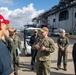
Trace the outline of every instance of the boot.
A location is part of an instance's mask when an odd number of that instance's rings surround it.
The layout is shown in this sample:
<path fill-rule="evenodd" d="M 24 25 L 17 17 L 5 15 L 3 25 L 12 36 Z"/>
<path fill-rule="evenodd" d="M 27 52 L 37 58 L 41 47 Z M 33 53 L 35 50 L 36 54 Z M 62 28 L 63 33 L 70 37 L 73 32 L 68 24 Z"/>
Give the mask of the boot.
<path fill-rule="evenodd" d="M 18 73 L 14 73 L 14 75 L 18 75 Z"/>
<path fill-rule="evenodd" d="M 64 71 L 67 71 L 67 69 L 68 68 L 64 67 Z"/>

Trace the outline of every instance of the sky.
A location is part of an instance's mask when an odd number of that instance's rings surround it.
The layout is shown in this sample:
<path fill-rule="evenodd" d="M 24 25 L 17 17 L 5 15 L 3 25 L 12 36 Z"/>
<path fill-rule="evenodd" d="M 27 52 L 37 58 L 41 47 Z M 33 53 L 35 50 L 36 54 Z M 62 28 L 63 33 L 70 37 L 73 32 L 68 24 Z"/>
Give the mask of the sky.
<path fill-rule="evenodd" d="M 23 28 L 23 26 L 27 24 L 27 23 L 30 24 L 32 23 L 32 19 L 37 16 L 41 13 L 42 13 L 50 9 L 51 9 L 51 7 L 55 6 L 53 5 L 58 5 L 59 1 L 60 0 L 0 0 L 0 14 L 2 14 L 5 18 L 10 20 L 10 25 L 13 27 L 20 28 L 18 29 Z"/>

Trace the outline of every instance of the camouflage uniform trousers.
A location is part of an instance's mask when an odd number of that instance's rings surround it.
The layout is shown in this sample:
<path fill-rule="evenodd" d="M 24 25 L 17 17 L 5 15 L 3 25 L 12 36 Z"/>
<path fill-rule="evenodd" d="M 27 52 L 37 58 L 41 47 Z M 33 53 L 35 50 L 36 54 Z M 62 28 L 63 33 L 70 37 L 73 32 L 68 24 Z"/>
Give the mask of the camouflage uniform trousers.
<path fill-rule="evenodd" d="M 67 68 L 67 57 L 68 55 L 67 50 L 61 51 L 62 50 L 58 50 L 58 60 L 57 65 L 60 69 L 61 65 L 62 58 L 63 56 L 63 64 L 64 68 Z"/>
<path fill-rule="evenodd" d="M 19 69 L 19 54 L 17 57 L 17 65 Z"/>
<path fill-rule="evenodd" d="M 18 69 L 16 63 L 14 63 L 12 64 L 12 68 L 14 71 L 14 75 L 18 75 Z"/>
<path fill-rule="evenodd" d="M 15 58 L 12 62 L 12 67 L 14 71 L 14 75 L 18 75 L 18 65 L 19 67 L 18 62 L 18 56 L 17 56 L 15 61 Z"/>
<path fill-rule="evenodd" d="M 50 71 L 51 67 L 50 65 L 51 61 L 36 61 L 36 74 L 39 75 L 50 75 Z"/>
<path fill-rule="evenodd" d="M 14 72 L 18 74 L 19 62 L 19 56 L 16 57 L 17 60 L 15 61 L 16 63 L 14 65 Z"/>

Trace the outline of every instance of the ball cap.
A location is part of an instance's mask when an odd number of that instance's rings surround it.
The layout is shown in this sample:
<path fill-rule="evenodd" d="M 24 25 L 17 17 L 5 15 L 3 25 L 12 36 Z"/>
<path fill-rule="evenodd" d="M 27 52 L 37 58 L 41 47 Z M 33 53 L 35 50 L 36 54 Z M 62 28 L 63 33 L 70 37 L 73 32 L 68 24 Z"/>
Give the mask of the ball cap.
<path fill-rule="evenodd" d="M 9 28 L 9 31 L 12 32 L 16 31 L 16 28 L 12 27 L 13 28 Z"/>
<path fill-rule="evenodd" d="M 9 24 L 11 22 L 8 20 L 4 19 L 4 18 L 0 13 L 0 25 L 2 23 Z"/>
<path fill-rule="evenodd" d="M 46 32 L 44 31 L 48 32 L 50 30 L 46 27 L 43 27 L 41 30 L 41 32 Z"/>
<path fill-rule="evenodd" d="M 61 32 L 59 33 L 65 33 L 65 30 L 63 29 L 59 31 Z"/>

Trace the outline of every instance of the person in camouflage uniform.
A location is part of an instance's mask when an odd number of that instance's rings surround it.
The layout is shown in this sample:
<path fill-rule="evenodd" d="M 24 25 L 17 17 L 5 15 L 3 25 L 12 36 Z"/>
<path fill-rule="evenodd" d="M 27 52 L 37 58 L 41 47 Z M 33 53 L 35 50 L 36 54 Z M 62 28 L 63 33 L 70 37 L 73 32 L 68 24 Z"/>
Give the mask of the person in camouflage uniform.
<path fill-rule="evenodd" d="M 39 75 L 50 75 L 50 71 L 51 65 L 50 66 L 51 61 L 49 60 L 51 60 L 50 53 L 53 53 L 55 49 L 54 41 L 49 37 L 48 36 L 48 31 L 49 31 L 47 27 L 43 27 L 41 30 L 41 39 L 40 40 L 34 47 L 38 50 L 36 58 L 36 74 Z"/>
<path fill-rule="evenodd" d="M 16 33 L 16 29 L 14 32 L 14 38 L 13 36 L 14 40 L 14 44 L 15 42 L 17 56 L 16 55 L 17 59 L 17 66 L 19 70 L 19 56 L 21 53 L 22 48 L 21 47 L 21 41 L 19 37 Z"/>
<path fill-rule="evenodd" d="M 13 47 L 11 48 L 12 50 L 11 49 L 11 54 L 13 62 L 13 66 L 14 72 L 15 75 L 18 75 L 19 62 L 19 54 L 17 48 L 20 50 L 21 50 L 21 42 L 19 38 L 16 34 L 16 29 L 15 28 L 11 28 L 9 29 L 11 41 Z"/>
<path fill-rule="evenodd" d="M 36 29 L 35 28 L 34 33 L 31 37 L 30 39 L 31 51 L 31 57 L 32 55 L 31 64 L 31 70 L 34 70 L 35 66 L 35 59 L 37 52 L 36 48 L 34 51 L 33 46 L 33 45 L 37 43 L 39 39 L 38 30 Z"/>
<path fill-rule="evenodd" d="M 58 56 L 57 69 L 58 71 L 60 69 L 61 65 L 62 55 L 63 57 L 63 64 L 65 72 L 67 69 L 67 48 L 69 44 L 69 40 L 65 35 L 65 30 L 61 30 L 60 33 L 61 33 L 59 38 L 57 39 L 58 51 Z"/>

